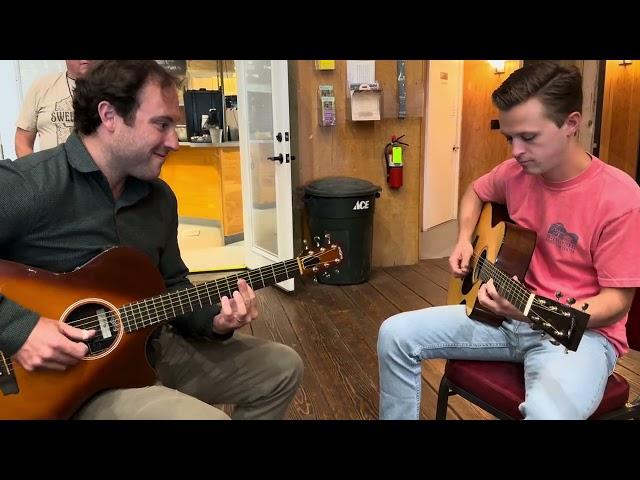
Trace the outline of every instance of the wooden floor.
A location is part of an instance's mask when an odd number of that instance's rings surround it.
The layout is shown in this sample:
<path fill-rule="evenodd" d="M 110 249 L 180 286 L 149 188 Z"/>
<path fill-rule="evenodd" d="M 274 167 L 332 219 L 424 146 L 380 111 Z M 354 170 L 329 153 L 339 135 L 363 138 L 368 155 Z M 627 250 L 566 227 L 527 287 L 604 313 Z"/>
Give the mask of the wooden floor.
<path fill-rule="evenodd" d="M 446 259 L 422 260 L 418 265 L 374 269 L 368 282 L 359 285 L 341 286 L 324 285 L 307 279 L 296 281 L 296 292 L 291 295 L 273 287 L 257 291 L 261 316 L 242 332 L 284 343 L 297 350 L 305 365 L 304 381 L 288 412 L 289 419 L 378 419 L 378 369 L 376 345 L 379 326 L 388 317 L 398 312 L 445 304 L 449 275 Z M 421 419 L 431 419 L 435 417 L 438 387 L 444 366 L 444 360 L 423 361 Z M 620 360 L 615 370 L 629 381 L 634 399 L 640 392 L 640 353 L 633 351 Z M 450 397 L 447 419 L 492 419 L 493 417 L 460 397 Z"/>

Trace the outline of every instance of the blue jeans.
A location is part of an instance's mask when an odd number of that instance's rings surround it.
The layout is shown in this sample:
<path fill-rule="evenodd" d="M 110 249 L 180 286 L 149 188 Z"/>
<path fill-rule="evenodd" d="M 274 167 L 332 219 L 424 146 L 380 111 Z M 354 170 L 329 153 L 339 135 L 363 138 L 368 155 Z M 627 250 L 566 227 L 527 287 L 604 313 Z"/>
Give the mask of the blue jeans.
<path fill-rule="evenodd" d="M 525 419 L 586 419 L 596 410 L 602 398 L 609 375 L 613 372 L 617 359 L 617 351 L 603 335 L 591 330 L 586 331 L 576 352 L 570 351 L 566 354 L 563 345 L 554 346 L 549 340 L 549 336 L 541 337 L 541 332 L 532 330 L 527 322 L 508 320 L 498 327 L 470 319 L 466 314 L 464 305 L 449 305 L 401 313 L 388 318 L 380 327 L 378 341 L 380 392 L 380 419 L 418 419 L 421 393 L 421 361 L 435 358 L 507 361 L 524 363 L 526 395 L 525 400 L 519 407 Z"/>

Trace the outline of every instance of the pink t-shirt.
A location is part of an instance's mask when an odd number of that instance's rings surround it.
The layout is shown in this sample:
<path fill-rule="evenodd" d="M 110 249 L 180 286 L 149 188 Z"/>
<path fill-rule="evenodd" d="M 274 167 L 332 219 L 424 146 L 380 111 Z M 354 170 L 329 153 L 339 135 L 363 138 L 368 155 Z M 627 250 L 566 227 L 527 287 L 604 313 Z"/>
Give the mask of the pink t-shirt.
<path fill-rule="evenodd" d="M 545 181 L 541 176 L 527 174 L 514 158 L 505 161 L 473 183 L 474 190 L 482 201 L 506 204 L 511 218 L 518 225 L 537 232 L 536 247 L 524 283 L 532 292 L 555 300 L 555 291 L 562 291 L 564 298 L 573 297 L 579 300 L 597 295 L 602 287 L 640 287 L 640 189 L 634 180 L 624 172 L 593 157 L 590 166 L 579 175 L 567 181 L 555 183 Z M 609 339 L 621 356 L 629 350 L 625 327 L 627 319 L 626 315 L 621 320 L 609 326 L 596 329 Z"/>

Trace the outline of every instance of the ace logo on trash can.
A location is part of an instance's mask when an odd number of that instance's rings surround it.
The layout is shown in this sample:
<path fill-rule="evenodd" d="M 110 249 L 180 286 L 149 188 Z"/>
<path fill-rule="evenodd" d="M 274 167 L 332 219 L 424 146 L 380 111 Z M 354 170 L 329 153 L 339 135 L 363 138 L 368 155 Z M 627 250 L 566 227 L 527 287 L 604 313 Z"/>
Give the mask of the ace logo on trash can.
<path fill-rule="evenodd" d="M 362 200 L 360 201 L 356 201 L 356 202 L 352 210 L 360 210 L 369 209 L 369 200 Z"/>

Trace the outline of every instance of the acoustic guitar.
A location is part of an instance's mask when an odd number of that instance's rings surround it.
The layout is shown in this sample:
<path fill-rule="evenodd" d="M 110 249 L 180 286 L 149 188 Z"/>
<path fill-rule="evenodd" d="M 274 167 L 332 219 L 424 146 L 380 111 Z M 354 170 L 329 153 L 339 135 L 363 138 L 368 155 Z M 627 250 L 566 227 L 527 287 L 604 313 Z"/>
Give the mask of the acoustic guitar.
<path fill-rule="evenodd" d="M 155 381 L 155 375 L 146 358 L 146 344 L 149 336 L 157 326 L 176 317 L 219 302 L 222 296 L 230 296 L 237 287 L 237 280 L 242 277 L 255 290 L 302 275 L 316 275 L 339 265 L 343 259 L 341 247 L 327 240 L 325 246 L 306 247 L 302 255 L 293 259 L 240 273 L 168 293 L 162 276 L 145 254 L 128 247 L 115 247 L 107 250 L 73 272 L 57 274 L 7 261 L 0 261 L 0 293 L 45 317 L 56 319 L 82 329 L 96 329 L 96 334 L 86 342 L 89 350 L 83 361 L 65 371 L 39 370 L 29 372 L 0 352 L 0 419 L 68 419 L 85 401 L 98 392 L 106 389 L 151 386 Z"/>
<path fill-rule="evenodd" d="M 508 214 L 503 206 L 491 203 L 485 203 L 472 237 L 473 253 L 470 264 L 470 272 L 463 278 L 452 277 L 449 284 L 447 304 L 462 304 L 466 305 L 466 313 L 471 318 L 499 326 L 505 319 L 482 307 L 476 298 L 481 285 L 493 279 L 497 292 L 506 299 L 530 320 L 533 329 L 540 330 L 553 338 L 551 341 L 573 351 L 577 349 L 584 332 L 590 316 L 586 312 L 588 304 L 583 304 L 581 311 L 572 307 L 576 299 L 568 298 L 566 304 L 559 303 L 562 292 L 556 292 L 556 300 L 537 295 L 528 290 L 520 281 L 512 278 L 523 279 L 528 268 L 536 244 L 536 232 L 521 227 L 510 221 Z"/>

